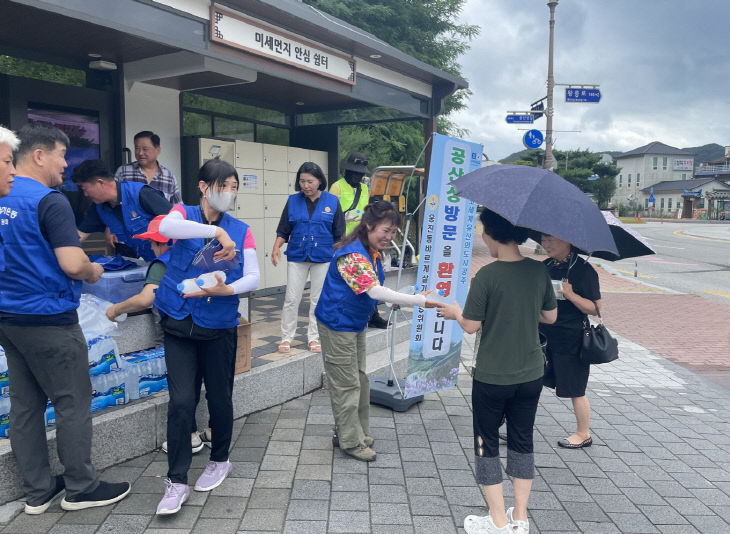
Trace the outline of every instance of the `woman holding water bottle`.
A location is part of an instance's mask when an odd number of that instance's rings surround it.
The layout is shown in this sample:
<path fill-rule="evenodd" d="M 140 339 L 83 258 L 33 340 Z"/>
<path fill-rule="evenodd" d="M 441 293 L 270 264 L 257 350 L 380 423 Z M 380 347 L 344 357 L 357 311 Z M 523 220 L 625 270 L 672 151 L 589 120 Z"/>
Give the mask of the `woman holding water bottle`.
<path fill-rule="evenodd" d="M 155 304 L 162 317 L 170 399 L 167 426 L 168 470 L 165 494 L 157 508 L 158 516 L 177 513 L 190 494 L 187 477 L 191 461 L 190 430 L 194 415 L 196 391 L 196 373 L 202 375 L 205 384 L 212 429 L 211 459 L 193 488 L 197 491 L 209 491 L 220 485 L 232 469 L 228 456 L 233 424 L 232 394 L 237 336 L 239 294 L 258 288 L 260 276 L 252 233 L 248 225 L 226 213 L 233 206 L 239 183 L 237 172 L 230 164 L 215 158 L 203 164 L 199 172 L 200 206 L 177 205 L 161 222 L 159 230 L 162 235 L 177 240 L 171 248 L 167 268 L 156 295 Z M 198 278 L 205 274 L 193 261 L 197 253 L 214 238 L 220 243 L 221 249 L 215 253 L 215 259 L 239 261 L 223 277 L 216 273 L 217 284 L 210 286 L 205 284 L 198 291 L 182 295 L 177 286 L 185 279 Z"/>
<path fill-rule="evenodd" d="M 369 435 L 369 381 L 365 372 L 366 360 L 366 348 L 365 329 L 378 300 L 406 306 L 436 307 L 437 303 L 426 300 L 425 294 L 406 294 L 383 287 L 384 275 L 381 253 L 391 242 L 400 224 L 400 217 L 391 202 L 379 201 L 365 207 L 361 222 L 340 242 L 335 245 L 334 257 L 330 263 L 320 298 L 315 311 L 336 428 L 333 444 L 338 446 L 347 454 L 361 461 L 374 461 L 377 455 L 372 448 L 374 441 Z"/>

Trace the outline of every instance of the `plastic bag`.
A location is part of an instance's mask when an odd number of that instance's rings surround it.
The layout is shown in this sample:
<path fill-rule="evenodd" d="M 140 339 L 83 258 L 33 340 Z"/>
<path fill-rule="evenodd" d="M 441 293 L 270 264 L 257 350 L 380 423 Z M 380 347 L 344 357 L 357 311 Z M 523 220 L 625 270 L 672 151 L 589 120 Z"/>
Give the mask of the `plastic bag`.
<path fill-rule="evenodd" d="M 82 294 L 80 298 L 80 304 L 78 308 L 79 323 L 87 341 L 102 335 L 116 336 L 121 334 L 120 330 L 116 322 L 109 321 L 106 315 L 106 311 L 112 304 L 91 294 Z"/>

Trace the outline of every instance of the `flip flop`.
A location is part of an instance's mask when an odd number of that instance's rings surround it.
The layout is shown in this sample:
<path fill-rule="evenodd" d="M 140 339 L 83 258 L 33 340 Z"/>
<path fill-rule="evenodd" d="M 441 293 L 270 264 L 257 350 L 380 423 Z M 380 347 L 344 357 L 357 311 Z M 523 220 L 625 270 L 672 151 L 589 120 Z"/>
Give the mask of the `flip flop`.
<path fill-rule="evenodd" d="M 286 353 L 290 352 L 291 348 L 291 343 L 288 341 L 282 341 L 278 346 L 278 352 L 282 353 Z"/>
<path fill-rule="evenodd" d="M 321 352 L 321 344 L 317 341 L 310 341 L 309 344 L 309 350 L 312 352 Z"/>

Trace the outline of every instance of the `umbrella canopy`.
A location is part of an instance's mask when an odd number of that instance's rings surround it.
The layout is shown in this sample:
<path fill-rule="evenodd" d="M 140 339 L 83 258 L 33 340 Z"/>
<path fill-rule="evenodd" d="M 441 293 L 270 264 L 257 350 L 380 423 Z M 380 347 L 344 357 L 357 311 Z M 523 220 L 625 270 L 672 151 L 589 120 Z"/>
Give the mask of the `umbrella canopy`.
<path fill-rule="evenodd" d="M 618 251 L 609 227 L 597 206 L 578 188 L 551 171 L 520 165 L 494 165 L 475 170 L 451 182 L 457 194 L 484 206 L 500 215 L 515 225 L 552 235 L 570 243 L 587 253 L 608 252 L 618 255 Z"/>

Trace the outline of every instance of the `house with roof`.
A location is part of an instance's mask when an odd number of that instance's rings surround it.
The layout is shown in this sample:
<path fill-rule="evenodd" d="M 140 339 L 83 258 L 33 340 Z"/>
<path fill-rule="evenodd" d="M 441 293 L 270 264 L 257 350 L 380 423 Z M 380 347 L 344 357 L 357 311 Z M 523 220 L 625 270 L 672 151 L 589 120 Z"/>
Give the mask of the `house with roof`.
<path fill-rule="evenodd" d="M 680 149 L 656 141 L 621 154 L 615 157 L 616 164 L 620 171 L 616 178 L 616 190 L 611 201 L 612 206 L 627 205 L 638 207 L 644 204 L 642 190 L 664 181 L 690 180 L 693 176 L 694 160 L 694 155 Z"/>
<path fill-rule="evenodd" d="M 724 146 L 724 156 L 710 161 L 700 163 L 694 174 L 695 178 L 706 177 L 712 177 L 730 184 L 730 146 Z"/>
<path fill-rule="evenodd" d="M 650 199 L 652 192 L 654 199 L 653 206 L 655 214 L 661 214 L 691 218 L 706 213 L 709 208 L 711 218 L 715 218 L 720 212 L 725 211 L 725 206 L 730 207 L 730 188 L 727 184 L 712 177 L 705 177 L 685 180 L 671 180 L 663 181 L 641 189 L 640 205 L 645 211 L 651 206 Z M 676 214 L 679 210 L 681 215 Z"/>

